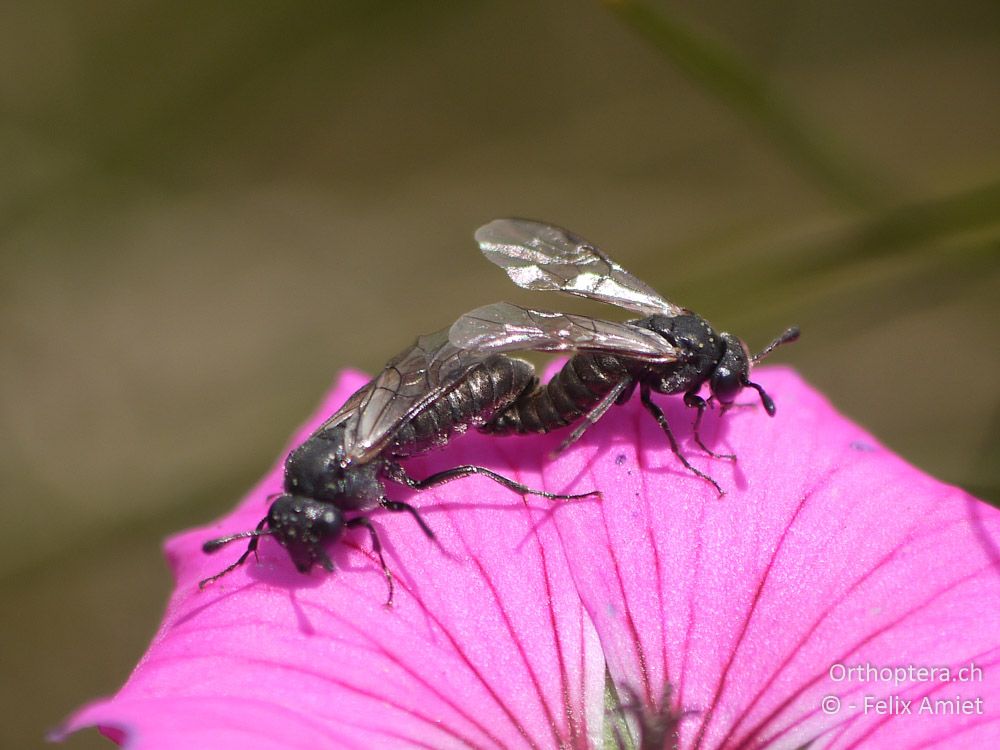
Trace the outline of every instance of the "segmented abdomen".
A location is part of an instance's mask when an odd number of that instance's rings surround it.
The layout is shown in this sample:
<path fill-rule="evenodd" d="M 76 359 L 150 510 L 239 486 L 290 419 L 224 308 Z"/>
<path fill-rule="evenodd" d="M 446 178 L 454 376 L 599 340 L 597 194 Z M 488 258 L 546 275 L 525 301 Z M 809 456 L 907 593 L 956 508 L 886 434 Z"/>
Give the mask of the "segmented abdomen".
<path fill-rule="evenodd" d="M 495 418 L 497 414 L 510 406 L 521 395 L 532 390 L 537 384 L 533 366 L 525 361 L 498 354 L 490 357 L 468 372 L 457 387 L 438 399 L 403 426 L 396 435 L 388 452 L 399 457 L 412 456 L 445 444 L 454 434 L 464 432 L 470 426 L 481 426 Z"/>
<path fill-rule="evenodd" d="M 581 353 L 571 358 L 549 383 L 541 385 L 519 397 L 514 403 L 499 413 L 493 420 L 479 428 L 482 432 L 500 435 L 509 434 L 544 433 L 572 424 L 593 408 L 616 384 L 630 375 L 621 361 L 613 355 Z"/>

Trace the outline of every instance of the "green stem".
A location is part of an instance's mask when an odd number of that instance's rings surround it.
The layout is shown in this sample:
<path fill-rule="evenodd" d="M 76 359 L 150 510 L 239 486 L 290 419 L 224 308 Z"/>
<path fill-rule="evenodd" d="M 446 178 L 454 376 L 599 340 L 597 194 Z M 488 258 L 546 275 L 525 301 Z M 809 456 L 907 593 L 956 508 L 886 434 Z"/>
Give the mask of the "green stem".
<path fill-rule="evenodd" d="M 834 144 L 834 139 L 803 118 L 784 98 L 779 91 L 730 50 L 719 43 L 695 32 L 676 19 L 635 0 L 604 0 L 606 5 L 696 83 L 706 89 L 765 134 L 799 171 L 819 184 L 834 198 L 850 208 L 865 208 L 878 201 L 878 181 L 868 176 Z"/>

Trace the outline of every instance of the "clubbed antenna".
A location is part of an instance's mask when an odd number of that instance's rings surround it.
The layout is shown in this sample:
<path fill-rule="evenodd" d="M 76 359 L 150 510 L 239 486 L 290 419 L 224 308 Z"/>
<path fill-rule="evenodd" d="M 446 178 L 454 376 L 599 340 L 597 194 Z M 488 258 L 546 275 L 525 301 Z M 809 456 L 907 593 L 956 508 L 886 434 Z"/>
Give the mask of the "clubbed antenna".
<path fill-rule="evenodd" d="M 759 396 L 767 414 L 771 417 L 775 416 L 776 410 L 776 406 L 771 398 L 759 384 L 751 382 L 747 382 L 746 385 L 754 389 L 758 392 Z"/>
<path fill-rule="evenodd" d="M 751 364 L 755 365 L 778 347 L 784 344 L 794 342 L 799 338 L 800 330 L 797 326 L 792 326 L 775 339 L 760 352 L 752 356 L 751 360 Z"/>
<path fill-rule="evenodd" d="M 791 326 L 769 344 L 760 352 L 752 356 L 751 361 L 751 365 L 755 365 L 778 347 L 784 344 L 796 341 L 799 337 L 800 333 L 800 329 L 796 326 Z M 776 408 L 774 402 L 760 385 L 746 380 L 744 385 L 755 389 L 758 393 L 767 414 L 772 417 L 776 414 Z"/>
<path fill-rule="evenodd" d="M 249 537 L 251 540 L 245 552 L 232 564 L 220 572 L 199 582 L 199 590 L 204 588 L 243 564 L 251 553 L 255 554 L 260 536 L 269 535 L 273 533 L 271 529 L 263 529 L 267 519 L 263 518 L 254 530 L 239 533 L 207 541 L 203 545 L 203 552 L 212 554 L 231 542 Z"/>

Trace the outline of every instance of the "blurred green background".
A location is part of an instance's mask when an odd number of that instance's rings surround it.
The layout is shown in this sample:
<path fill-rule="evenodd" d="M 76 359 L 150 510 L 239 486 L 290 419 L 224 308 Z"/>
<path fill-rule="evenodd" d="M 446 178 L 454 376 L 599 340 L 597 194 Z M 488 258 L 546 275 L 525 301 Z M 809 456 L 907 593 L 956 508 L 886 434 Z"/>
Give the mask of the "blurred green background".
<path fill-rule="evenodd" d="M 481 259 L 470 237 L 476 227 L 499 215 L 525 215 L 563 224 L 594 240 L 651 284 L 758 348 L 792 321 L 803 326 L 803 339 L 774 358 L 793 363 L 841 408 L 918 466 L 994 501 L 1000 496 L 999 312 L 1000 304 L 1000 8 L 994 0 L 819 2 L 709 0 L 650 4 L 579 2 L 201 2 L 170 0 L 0 4 L 0 358 L 5 538 L 1 546 L 0 747 L 31 747 L 74 706 L 118 688 L 153 634 L 171 585 L 159 548 L 164 536 L 225 513 L 266 468 L 342 366 L 376 369 L 416 334 L 442 327 L 467 308 L 502 298 L 609 315 L 612 311 L 514 290 L 504 275 Z M 95 734 L 72 738 L 70 748 L 105 747 Z"/>

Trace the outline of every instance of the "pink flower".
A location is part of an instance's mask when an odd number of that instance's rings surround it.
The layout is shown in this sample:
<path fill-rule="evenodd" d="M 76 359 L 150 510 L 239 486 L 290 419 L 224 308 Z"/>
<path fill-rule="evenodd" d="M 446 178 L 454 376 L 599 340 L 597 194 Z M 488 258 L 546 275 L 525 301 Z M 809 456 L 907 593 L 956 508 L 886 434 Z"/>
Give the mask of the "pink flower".
<path fill-rule="evenodd" d="M 95 725 L 128 747 L 141 748 L 576 748 L 603 748 L 606 738 L 641 733 L 646 745 L 691 748 L 1000 747 L 1000 512 L 918 472 L 842 417 L 790 370 L 771 367 L 754 371 L 779 407 L 774 420 L 751 407 L 707 418 L 702 433 L 710 448 L 739 455 L 736 465 L 703 456 L 690 438 L 691 412 L 676 398 L 660 399 L 689 459 L 728 490 L 721 499 L 708 484 L 684 471 L 638 400 L 613 410 L 562 458 L 545 460 L 559 436 L 500 439 L 471 434 L 407 466 L 414 477 L 463 463 L 480 463 L 532 486 L 560 492 L 602 489 L 605 499 L 556 504 L 511 493 L 482 478 L 464 479 L 421 494 L 393 489 L 394 497 L 415 502 L 441 542 L 432 545 L 407 514 L 374 513 L 397 585 L 394 607 L 385 608 L 386 585 L 362 528 L 330 551 L 338 570 L 300 575 L 274 540 L 262 540 L 259 563 L 249 562 L 201 593 L 196 583 L 224 567 L 240 550 L 205 556 L 199 547 L 207 538 L 255 527 L 281 483 L 280 463 L 222 522 L 168 540 L 167 553 L 178 584 L 151 647 L 119 694 L 75 713 L 58 735 Z M 349 372 L 295 440 L 300 440 L 365 380 Z M 605 708 L 605 674 L 610 674 L 624 709 Z"/>

